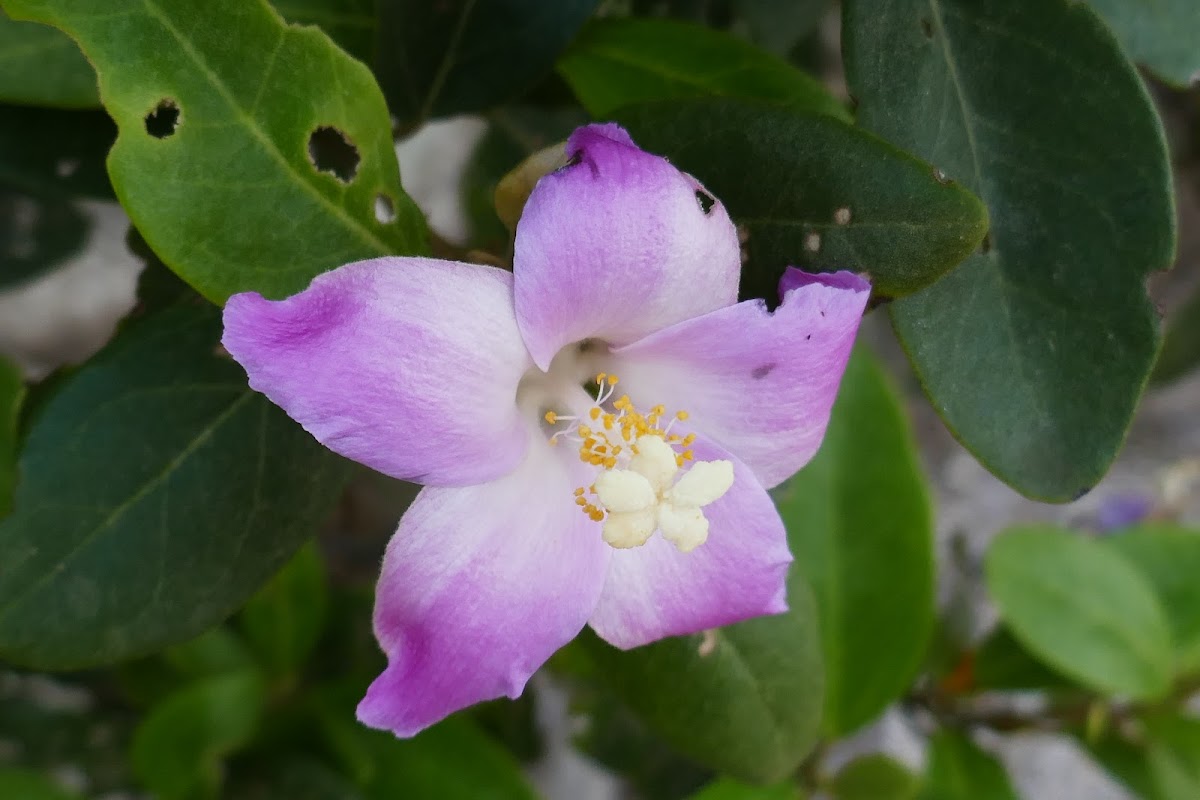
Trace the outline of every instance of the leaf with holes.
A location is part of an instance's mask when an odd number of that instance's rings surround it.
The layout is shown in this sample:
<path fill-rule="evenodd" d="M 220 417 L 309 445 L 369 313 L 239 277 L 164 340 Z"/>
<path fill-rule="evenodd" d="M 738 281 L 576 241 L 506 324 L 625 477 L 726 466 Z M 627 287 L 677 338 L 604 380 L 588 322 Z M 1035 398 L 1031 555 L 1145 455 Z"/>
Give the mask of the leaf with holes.
<path fill-rule="evenodd" d="M 990 547 L 985 564 L 987 585 L 1002 618 L 1017 640 L 1038 658 L 1059 671 L 1098 691 L 1141 699 L 1156 699 L 1167 693 L 1173 673 L 1172 644 L 1167 618 L 1151 585 L 1133 565 L 1099 541 L 1042 525 L 1011 529 L 997 538 Z"/>
<path fill-rule="evenodd" d="M 22 375 L 15 365 L 0 357 L 0 519 L 9 513 L 14 489 L 17 483 L 18 423 L 25 392 Z"/>
<path fill-rule="evenodd" d="M 277 298 L 303 289 L 315 275 L 350 261 L 391 253 L 412 254 L 424 249 L 424 218 L 401 189 L 386 106 L 369 71 L 342 52 L 317 28 L 288 26 L 261 0 L 213 0 L 202 7 L 156 0 L 112 0 L 99 15 L 90 0 L 2 0 L 11 15 L 57 25 L 75 38 L 98 69 L 102 99 L 120 131 L 107 165 L 118 197 L 144 237 L 164 262 L 209 299 L 220 304 L 232 293 L 250 289 Z"/>
<path fill-rule="evenodd" d="M 1121 443 L 1158 348 L 1158 319 L 1143 287 L 1148 274 L 1171 265 L 1175 240 L 1173 204 L 1164 135 L 1144 87 L 1110 33 L 1084 4 L 1053 0 L 847 0 L 844 27 L 847 70 L 861 125 L 926 159 L 982 197 L 991 214 L 990 246 L 927 290 L 891 306 L 894 325 L 932 403 L 953 432 L 991 472 L 1027 496 L 1052 501 L 1069 501 L 1092 487 L 1106 471 Z"/>
<path fill-rule="evenodd" d="M 802 110 L 821 112 L 849 121 L 850 115 L 819 81 L 781 59 L 729 34 L 699 26 L 665 20 L 608 18 L 589 23 L 556 65 L 590 115 L 601 120 L 618 108 L 632 103 L 699 96 L 727 96 L 761 100 Z"/>
<path fill-rule="evenodd" d="M 0 101 L 63 108 L 93 108 L 100 105 L 95 72 L 77 46 L 66 34 L 49 26 L 11 19 L 0 8 Z"/>
<path fill-rule="evenodd" d="M 870 135 L 830 117 L 726 98 L 657 102 L 626 107 L 615 114 L 642 148 L 664 155 L 702 181 L 724 203 L 733 219 L 748 234 L 745 248 L 749 258 L 742 275 L 742 296 L 776 299 L 779 279 L 788 264 L 819 272 L 845 270 L 869 273 L 876 297 L 898 297 L 923 289 L 976 250 L 987 228 L 986 213 L 977 199 L 961 187 L 940 183 L 929 166 Z"/>
<path fill-rule="evenodd" d="M 821 712 L 823 671 L 818 640 L 816 607 L 802 573 L 793 567 L 788 584 L 789 612 L 780 616 L 759 618 L 694 636 L 670 638 L 628 651 L 617 650 L 586 630 L 576 641 L 595 669 L 595 679 L 613 691 L 647 726 L 684 754 L 721 773 L 758 783 L 778 782 L 798 766 L 816 742 Z"/>
<path fill-rule="evenodd" d="M 218 310 L 188 303 L 143 318 L 125 328 L 104 351 L 61 381 L 39 411 L 25 441 L 14 511 L 0 525 L 0 659 L 41 668 L 72 668 L 112 662 L 190 638 L 224 618 L 247 599 L 311 536 L 339 493 L 345 466 L 263 397 L 249 389 L 241 367 L 217 352 L 221 326 Z"/>
<path fill-rule="evenodd" d="M 1164 80 L 1180 88 L 1184 88 L 1200 80 L 1200 5 L 1193 0 L 1086 0 L 1112 28 L 1133 60 L 1146 66 Z"/>
<path fill-rule="evenodd" d="M 806 574 L 818 603 L 822 646 L 827 672 L 823 725 L 827 734 L 844 735 L 872 719 L 907 689 L 924 656 L 934 620 L 933 526 L 929 498 L 903 408 L 878 363 L 864 347 L 858 347 L 848 365 L 822 446 L 816 457 L 792 479 L 773 492 L 788 533 L 797 568 Z"/>
<path fill-rule="evenodd" d="M 477 2 L 473 0 L 442 0 L 438 2 L 413 2 L 409 0 L 380 0 L 375 70 L 393 113 L 412 127 L 430 118 L 488 109 L 516 97 L 552 69 L 555 60 L 598 5 L 598 0 L 506 0 L 502 2 Z"/>

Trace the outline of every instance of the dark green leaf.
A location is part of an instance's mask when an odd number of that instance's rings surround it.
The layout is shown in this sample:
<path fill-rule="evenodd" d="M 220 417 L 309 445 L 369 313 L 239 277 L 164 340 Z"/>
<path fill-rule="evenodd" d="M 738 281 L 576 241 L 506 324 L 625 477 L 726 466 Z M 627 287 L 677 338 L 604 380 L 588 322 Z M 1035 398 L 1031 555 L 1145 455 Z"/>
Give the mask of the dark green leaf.
<path fill-rule="evenodd" d="M 748 785 L 731 779 L 724 778 L 711 783 L 698 793 L 691 796 L 690 800 L 798 800 L 802 797 L 799 787 L 789 781 L 766 787 Z M 887 800 L 886 797 L 878 800 Z"/>
<path fill-rule="evenodd" d="M 1083 3 L 1057 0 L 847 0 L 844 43 L 848 76 L 862 125 L 936 165 L 945 176 L 980 194 L 990 210 L 992 225 L 986 248 L 932 287 L 891 307 L 895 327 L 935 408 L 955 434 L 985 466 L 1018 491 L 1038 499 L 1067 502 L 1093 486 L 1105 472 L 1119 448 L 1157 351 L 1159 321 L 1143 287 L 1147 275 L 1171 265 L 1175 236 L 1169 169 L 1162 129 L 1142 83 L 1108 31 Z"/>
<path fill-rule="evenodd" d="M 163 659 L 178 675 L 190 678 L 210 677 L 227 673 L 247 670 L 255 666 L 253 655 L 242 639 L 227 626 L 222 625 L 213 628 L 195 639 L 167 648 L 162 655 Z"/>
<path fill-rule="evenodd" d="M 999 625 L 983 642 L 974 656 L 972 688 L 988 690 L 1053 690 L 1071 688 L 1074 684 L 1033 656 L 1013 635 L 1007 627 Z"/>
<path fill-rule="evenodd" d="M 293 756 L 269 767 L 266 774 L 244 779 L 236 786 L 227 787 L 222 800 L 367 800 L 364 794 L 348 779 L 317 761 Z"/>
<path fill-rule="evenodd" d="M 363 731 L 364 744 L 376 760 L 374 777 L 364 790 L 369 800 L 393 800 L 397 798 L 436 798 L 440 800 L 535 800 L 536 796 L 512 757 L 465 719 L 452 718 L 409 740 L 400 740 L 387 733 Z"/>
<path fill-rule="evenodd" d="M 4 0 L 9 13 L 54 24 L 73 35 L 99 70 L 104 105 L 118 123 L 119 135 L 107 165 L 121 204 L 162 260 L 209 299 L 219 303 L 235 291 L 254 290 L 273 297 L 295 293 L 319 273 L 352 260 L 391 253 L 413 253 L 424 249 L 424 218 L 400 188 L 387 110 L 368 68 L 342 53 L 317 28 L 288 26 L 261 0 L 214 0 L 201 7 L 158 0 L 111 0 L 100 15 L 91 0 Z M 377 220 L 376 205 L 390 206 L 394 221 Z M 163 46 L 131 46 L 131 42 L 159 43 Z"/>
<path fill-rule="evenodd" d="M 221 324 L 216 309 L 187 304 L 145 318 L 125 329 L 103 352 L 61 382 L 32 425 L 25 444 L 14 512 L 0 525 L 0 651 L 7 660 L 49 668 L 66 668 L 114 661 L 193 637 L 237 608 L 310 537 L 337 497 L 345 466 L 260 395 L 248 389 L 242 368 L 217 352 Z"/>
<path fill-rule="evenodd" d="M 821 450 L 808 466 L 775 492 L 798 568 L 807 575 L 817 601 L 826 673 L 826 688 L 823 727 L 828 734 L 842 735 L 866 723 L 904 692 L 921 663 L 934 622 L 932 518 L 928 495 L 905 415 L 878 362 L 861 346 L 855 351 L 848 366 Z"/>
<path fill-rule="evenodd" d="M 982 751 L 968 739 L 956 732 L 942 731 L 930 740 L 924 790 L 919 794 L 920 800 L 1018 800 L 1003 766 L 994 758 Z"/>
<path fill-rule="evenodd" d="M 0 290 L 26 283 L 59 265 L 81 249 L 86 239 L 90 225 L 89 219 L 70 201 L 10 191 L 0 187 Z"/>
<path fill-rule="evenodd" d="M 105 158 L 116 137 L 116 126 L 103 111 L 75 111 L 0 105 L 0 185 L 42 197 L 60 199 L 79 195 L 111 200 L 113 193 L 104 165 Z"/>
<path fill-rule="evenodd" d="M 749 258 L 742 275 L 742 296 L 777 299 L 777 282 L 788 264 L 814 271 L 850 270 L 869 274 L 877 296 L 898 297 L 924 288 L 956 265 L 976 248 L 986 229 L 986 213 L 977 199 L 959 186 L 939 184 L 930 167 L 878 139 L 830 117 L 729 99 L 695 99 L 632 106 L 615 114 L 644 149 L 661 154 L 705 183 L 749 235 L 745 247 Z"/>
<path fill-rule="evenodd" d="M 1193 673 L 1200 671 L 1200 532 L 1162 524 L 1146 524 L 1128 530 L 1105 541 L 1129 561 L 1147 580 L 1156 593 L 1171 629 L 1178 672 Z"/>
<path fill-rule="evenodd" d="M 95 73 L 85 57 L 67 35 L 49 26 L 12 20 L 0 8 L 0 101 L 69 108 L 92 108 L 100 105 Z"/>
<path fill-rule="evenodd" d="M 379 34 L 375 69 L 392 111 L 404 122 L 415 125 L 429 118 L 487 109 L 514 98 L 551 70 L 555 60 L 597 6 L 599 0 L 505 0 L 501 2 L 476 2 L 472 0 L 444 0 L 440 2 L 415 2 L 411 0 L 379 0 Z"/>
<path fill-rule="evenodd" d="M 378 25 L 376 13 L 376 0 L 270 0 L 271 4 L 284 18 L 293 23 L 317 25 L 345 51 L 359 60 L 369 64 L 373 58 Z"/>
<path fill-rule="evenodd" d="M 1169 382 L 1184 375 L 1200 364 L 1200 292 L 1197 292 L 1184 306 L 1170 318 L 1165 340 L 1152 374 L 1152 380 L 1156 382 Z"/>
<path fill-rule="evenodd" d="M 1095 740 L 1083 742 L 1091 755 L 1111 776 L 1127 787 L 1141 800 L 1163 800 L 1158 797 L 1145 743 L 1134 744 L 1122 738 L 1114 731 L 1108 731 L 1105 735 Z"/>
<path fill-rule="evenodd" d="M 752 39 L 771 52 L 786 56 L 802 38 L 814 32 L 822 18 L 832 6 L 832 0 L 733 0 L 734 11 L 745 24 Z"/>
<path fill-rule="evenodd" d="M 199 797 L 215 798 L 222 781 L 222 760 L 249 742 L 258 726 L 266 700 L 263 682 L 254 672 L 242 672 L 197 682 L 178 692 L 150 711 L 135 733 L 131 749 L 131 762 L 138 777 L 160 800 L 192 800 Z"/>
<path fill-rule="evenodd" d="M 324 567 L 315 545 L 309 545 L 301 550 L 278 574 L 249 601 L 240 614 L 240 622 L 249 642 L 271 673 L 283 677 L 294 676 L 303 666 L 316 645 L 326 622 L 328 601 Z"/>
<path fill-rule="evenodd" d="M 1087 0 L 1114 31 L 1133 60 L 1148 67 L 1164 80 L 1181 88 L 1193 85 L 1200 79 L 1200 47 L 1196 46 L 1200 38 L 1200 5 L 1191 0 Z"/>
<path fill-rule="evenodd" d="M 832 795 L 835 800 L 910 800 L 915 797 L 919 787 L 917 779 L 904 765 L 883 754 L 872 754 L 857 758 L 841 769 L 832 782 Z"/>
<path fill-rule="evenodd" d="M 1147 721 L 1149 743 L 1147 753 L 1149 768 L 1157 793 L 1153 800 L 1194 800 L 1200 796 L 1200 720 L 1179 716 L 1168 716 Z"/>
<path fill-rule="evenodd" d="M 46 776 L 34 771 L 15 767 L 0 767 L 0 797 L 9 798 L 13 800 L 79 800 L 79 796 L 63 788 Z"/>
<path fill-rule="evenodd" d="M 629 651 L 616 650 L 586 631 L 579 640 L 594 662 L 597 679 L 613 690 L 648 727 L 686 755 L 718 771 L 757 783 L 776 782 L 794 770 L 816 741 L 822 698 L 822 673 L 816 611 L 811 594 L 799 569 L 793 569 L 788 585 L 789 612 L 780 616 L 759 618 L 703 634 L 667 639 Z"/>
<path fill-rule="evenodd" d="M 640 102 L 704 96 L 727 96 L 765 101 L 797 109 L 827 114 L 849 121 L 850 115 L 820 82 L 781 59 L 731 35 L 695 25 L 662 20 L 608 18 L 590 23 L 556 65 L 583 105 L 594 118 L 603 119 L 622 106 Z"/>
<path fill-rule="evenodd" d="M 1044 526 L 1015 528 L 997 537 L 990 549 L 985 564 L 988 588 L 1012 634 L 1036 656 L 1058 670 L 1098 690 L 1138 698 L 1158 698 L 1167 691 L 1172 677 L 1171 635 L 1165 615 L 1148 581 L 1125 559 L 1094 539 Z"/>
<path fill-rule="evenodd" d="M 11 511 L 13 494 L 17 481 L 18 427 L 20 412 L 25 393 L 25 389 L 21 373 L 16 366 L 0 357 L 0 519 Z"/>

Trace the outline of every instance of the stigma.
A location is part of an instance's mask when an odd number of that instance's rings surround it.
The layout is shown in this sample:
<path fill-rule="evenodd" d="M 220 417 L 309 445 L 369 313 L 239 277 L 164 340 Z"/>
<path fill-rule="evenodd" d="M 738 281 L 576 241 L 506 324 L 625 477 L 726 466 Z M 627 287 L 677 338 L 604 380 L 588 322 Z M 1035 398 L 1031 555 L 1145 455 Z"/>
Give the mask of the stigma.
<path fill-rule="evenodd" d="M 671 433 L 675 423 L 688 420 L 688 412 L 680 410 L 668 416 L 665 406 L 657 405 L 645 413 L 638 410 L 626 394 L 614 399 L 619 377 L 602 372 L 594 378 L 598 388 L 594 404 L 583 417 L 561 415 L 549 410 L 543 418 L 551 426 L 567 423 L 550 437 L 551 445 L 565 441 L 577 446 L 580 461 L 600 469 L 592 486 L 575 488 L 575 502 L 585 514 L 602 526 L 603 540 L 615 548 L 624 549 L 644 545 L 657 530 L 683 553 L 691 551 L 706 541 L 710 527 L 702 509 L 724 495 L 732 485 L 735 476 L 730 460 L 695 461 L 692 446 L 696 435 Z"/>

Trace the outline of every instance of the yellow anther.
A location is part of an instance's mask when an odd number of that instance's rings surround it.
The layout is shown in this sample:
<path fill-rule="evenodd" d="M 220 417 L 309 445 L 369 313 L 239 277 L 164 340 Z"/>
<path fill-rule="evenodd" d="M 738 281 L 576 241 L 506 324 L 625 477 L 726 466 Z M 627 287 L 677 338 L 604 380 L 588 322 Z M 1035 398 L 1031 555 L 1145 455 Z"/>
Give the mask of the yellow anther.
<path fill-rule="evenodd" d="M 669 443 L 678 443 L 681 441 L 681 437 L 676 434 L 671 434 L 668 438 Z"/>
<path fill-rule="evenodd" d="M 680 421 L 685 421 L 689 418 L 689 414 L 686 410 L 681 410 L 676 413 L 675 418 Z"/>
<path fill-rule="evenodd" d="M 613 449 L 613 455 L 619 455 L 623 448 L 619 445 L 615 445 Z"/>
<path fill-rule="evenodd" d="M 576 497 L 580 497 L 585 493 L 585 489 L 583 487 L 579 487 L 575 489 L 574 493 Z"/>
<path fill-rule="evenodd" d="M 618 376 L 614 375 L 608 375 L 608 382 L 610 386 L 614 386 L 618 384 L 619 380 Z"/>
<path fill-rule="evenodd" d="M 607 374 L 603 372 L 596 374 L 595 383 L 599 384 L 604 382 L 607 376 Z"/>
<path fill-rule="evenodd" d="M 587 438 L 592 436 L 592 431 L 589 426 L 585 425 L 579 425 L 578 432 L 581 437 Z"/>
<path fill-rule="evenodd" d="M 675 460 L 677 467 L 682 467 L 684 463 L 684 459 L 683 456 L 676 456 Z"/>
<path fill-rule="evenodd" d="M 682 457 L 686 460 L 692 460 L 694 457 L 693 451 L 690 448 L 682 453 Z"/>
<path fill-rule="evenodd" d="M 598 522 L 603 521 L 604 517 L 604 512 L 598 509 L 594 509 L 588 514 L 593 521 Z"/>
<path fill-rule="evenodd" d="M 577 497 L 575 501 L 577 505 L 582 507 L 588 505 L 588 500 L 584 497 Z"/>
<path fill-rule="evenodd" d="M 666 411 L 665 406 L 660 404 L 653 407 L 651 411 L 653 415 L 658 416 L 662 416 Z"/>
<path fill-rule="evenodd" d="M 547 411 L 544 417 L 545 420 L 548 424 L 553 425 L 557 423 L 557 414 L 552 411 Z"/>
<path fill-rule="evenodd" d="M 617 461 L 615 457 L 610 456 L 604 460 L 604 466 L 608 469 L 612 469 L 616 467 Z"/>
<path fill-rule="evenodd" d="M 589 415 L 592 420 L 596 420 L 600 417 L 601 413 L 601 409 L 597 407 L 594 407 L 590 410 Z"/>
<path fill-rule="evenodd" d="M 691 445 L 695 441 L 696 437 L 696 433 L 691 433 L 684 437 L 682 441 L 682 445 L 686 447 Z"/>

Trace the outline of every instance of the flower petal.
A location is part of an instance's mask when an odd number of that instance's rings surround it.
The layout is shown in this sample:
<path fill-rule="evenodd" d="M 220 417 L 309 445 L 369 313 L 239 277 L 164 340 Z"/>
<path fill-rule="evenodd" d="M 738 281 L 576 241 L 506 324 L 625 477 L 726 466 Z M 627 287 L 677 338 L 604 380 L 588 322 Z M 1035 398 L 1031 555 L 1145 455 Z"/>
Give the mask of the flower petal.
<path fill-rule="evenodd" d="M 812 458 L 821 443 L 832 406 L 870 292 L 868 282 L 848 272 L 816 276 L 789 269 L 790 285 L 779 308 L 770 313 L 761 301 L 746 301 L 676 325 L 614 352 L 610 370 L 618 374 L 636 405 L 644 407 L 659 403 L 689 412 L 688 427 L 700 431 L 743 460 L 769 489 L 789 477 Z"/>
<path fill-rule="evenodd" d="M 573 504 L 572 477 L 587 480 L 544 445 L 531 446 L 527 460 L 508 476 L 491 483 L 464 488 L 425 488 L 407 511 L 388 547 L 378 585 L 374 620 L 376 634 L 390 662 L 384 673 L 373 682 L 357 712 L 366 725 L 408 737 L 455 711 L 478 702 L 503 696 L 518 697 L 530 675 L 583 628 L 600 594 L 610 550 L 600 539 L 600 528 Z"/>
<path fill-rule="evenodd" d="M 544 370 L 562 346 L 594 337 L 616 344 L 627 344 L 655 330 L 736 302 L 741 254 L 736 232 L 725 210 L 696 180 L 674 168 L 666 159 L 639 150 L 620 127 L 610 124 L 581 127 L 567 141 L 568 166 L 541 178 L 530 197 L 516 230 L 514 266 L 517 319 L 533 360 Z"/>
<path fill-rule="evenodd" d="M 394 477 L 435 485 L 469 485 L 497 477 L 512 470 L 524 455 L 532 432 L 515 405 L 516 388 L 523 373 L 532 366 L 515 324 L 512 300 L 512 275 L 496 268 L 421 258 L 382 258 L 348 265 L 317 277 L 306 290 L 283 301 L 270 301 L 250 292 L 231 297 L 226 307 L 223 345 L 247 371 L 251 387 L 267 395 L 328 448 Z"/>
<path fill-rule="evenodd" d="M 786 579 L 790 558 L 785 529 L 772 501 L 748 467 L 701 437 L 694 445 L 697 460 L 732 460 L 735 474 L 733 485 L 724 496 L 702 509 L 709 522 L 708 540 L 689 553 L 683 553 L 661 535 L 655 535 L 641 548 L 613 551 L 603 593 L 589 623 L 599 636 L 623 650 L 669 636 L 686 634 L 786 610 Z"/>

